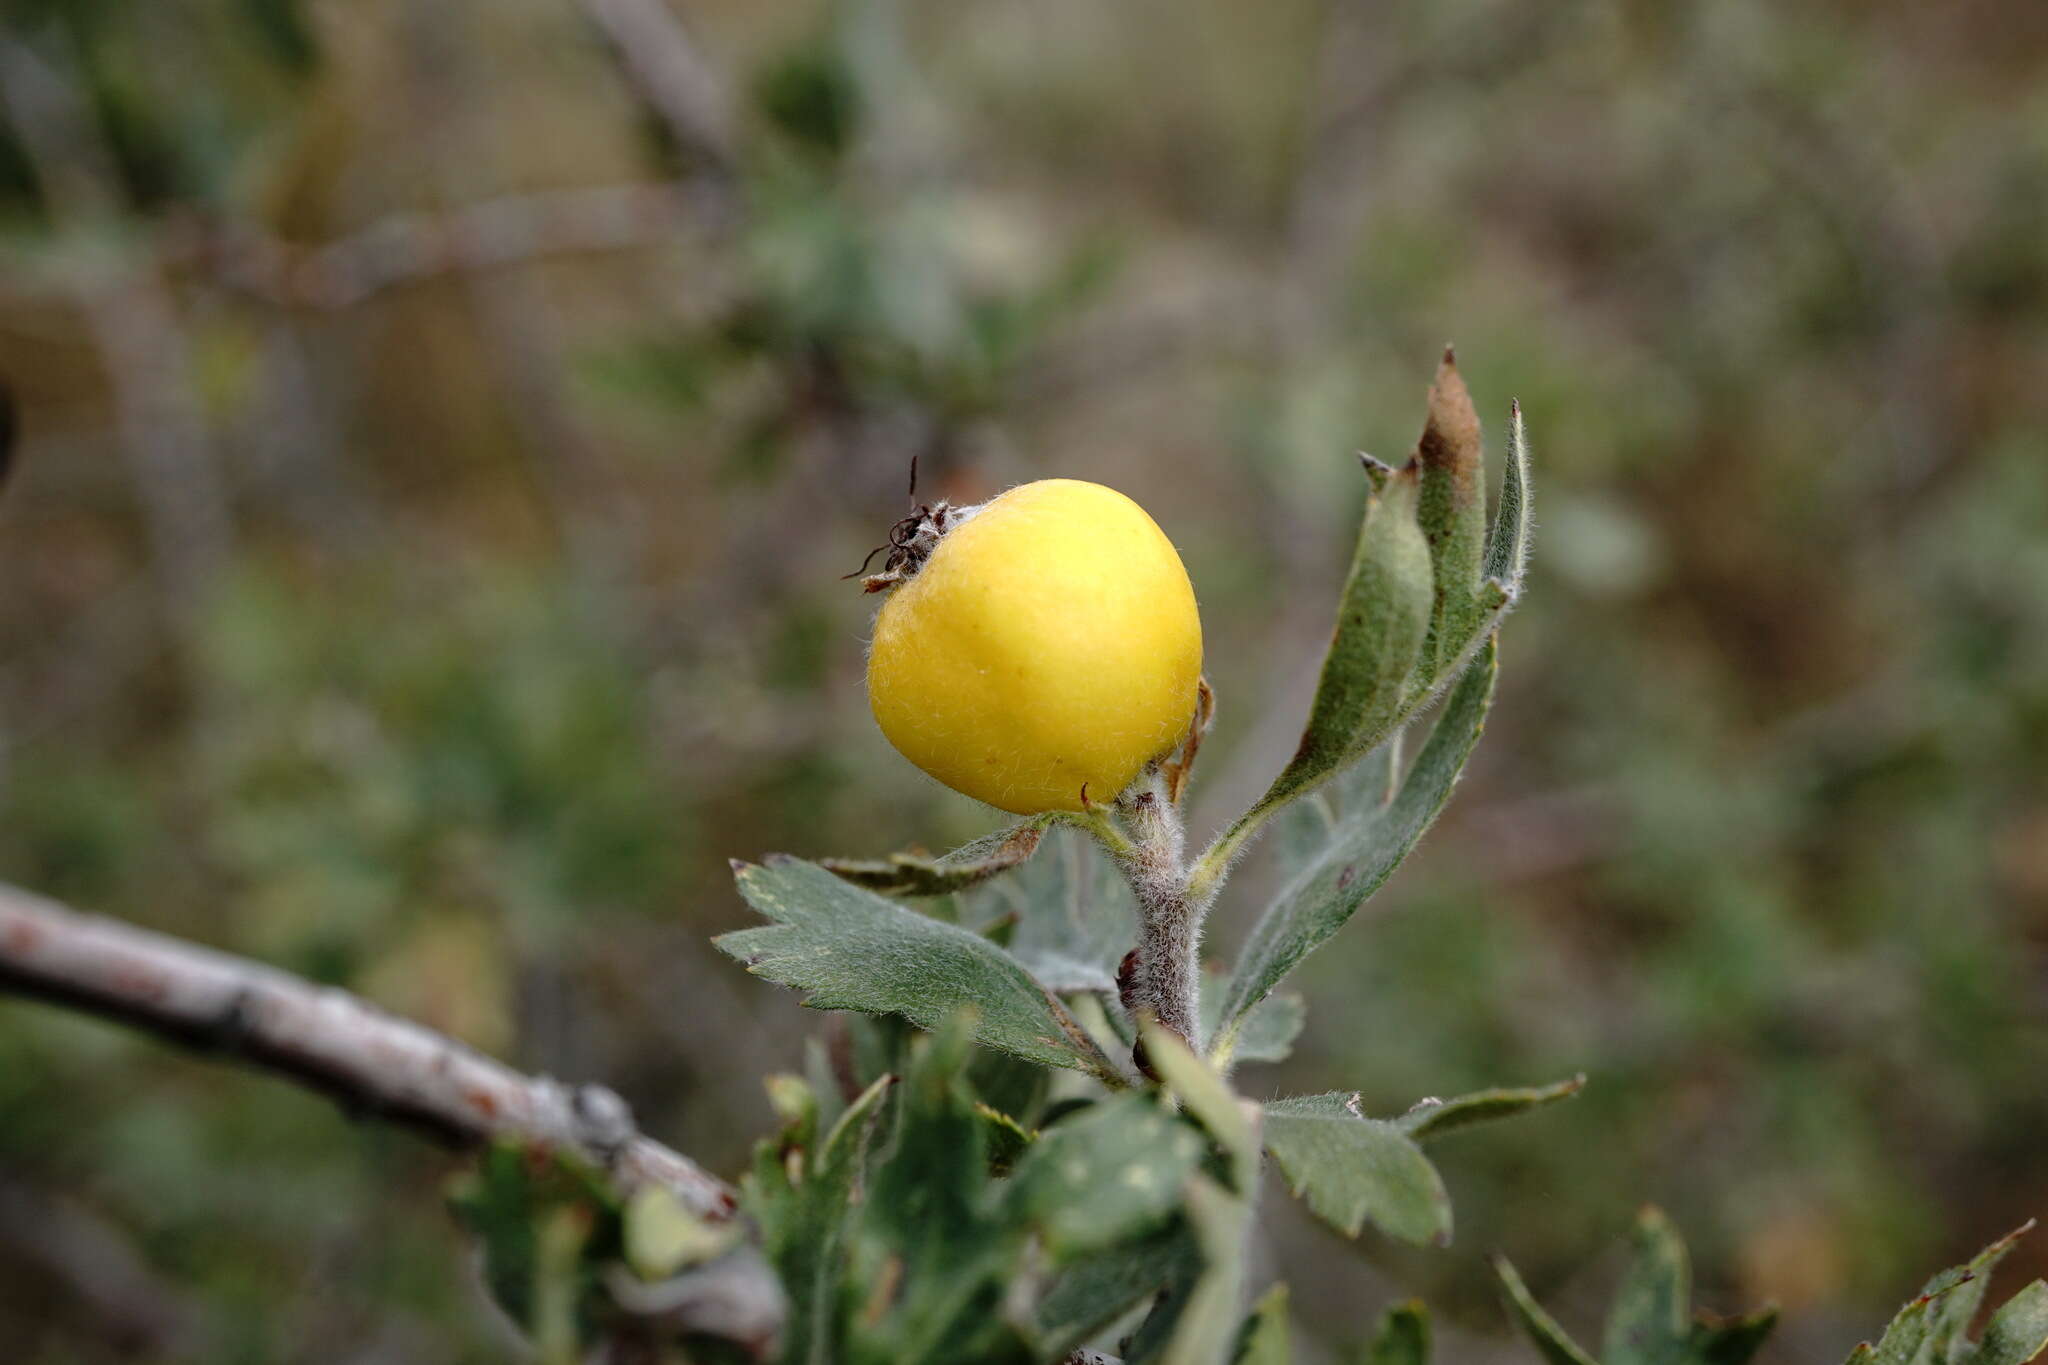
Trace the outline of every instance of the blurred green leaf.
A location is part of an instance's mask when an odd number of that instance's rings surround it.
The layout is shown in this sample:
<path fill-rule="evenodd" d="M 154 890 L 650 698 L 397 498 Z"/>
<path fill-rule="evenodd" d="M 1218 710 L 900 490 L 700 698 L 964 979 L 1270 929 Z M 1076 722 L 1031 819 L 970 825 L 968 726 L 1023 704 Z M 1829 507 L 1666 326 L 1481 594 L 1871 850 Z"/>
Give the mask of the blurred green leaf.
<path fill-rule="evenodd" d="M 2037 1279 L 2023 1288 L 1994 1313 L 1974 1354 L 1968 1358 L 1976 1365 L 2023 1365 L 2048 1348 L 2048 1284 Z"/>
<path fill-rule="evenodd" d="M 1235 1194 L 1205 1177 L 1196 1176 L 1188 1189 L 1190 1217 L 1203 1258 L 1202 1270 L 1190 1290 L 1172 1314 L 1172 1332 L 1158 1356 L 1133 1350 L 1130 1358 L 1134 1365 L 1156 1359 L 1159 1365 L 1223 1365 L 1231 1360 L 1238 1342 L 1246 1237 L 1251 1216 L 1249 1193 Z"/>
<path fill-rule="evenodd" d="M 1702 1313 L 1696 1315 L 1690 1330 L 1689 1357 L 1703 1365 L 1748 1365 L 1775 1327 L 1780 1313 L 1775 1307 L 1768 1307 L 1752 1313 L 1725 1319 Z"/>
<path fill-rule="evenodd" d="M 1679 1365 L 1687 1356 L 1691 1294 L 1690 1269 L 1686 1249 L 1665 1214 L 1650 1207 L 1640 1214 L 1634 1235 L 1634 1257 L 1618 1288 L 1605 1325 L 1602 1365 Z"/>
<path fill-rule="evenodd" d="M 1283 888 L 1252 931 L 1232 979 L 1219 1046 L 1224 1047 L 1250 1011 L 1309 953 L 1329 939 L 1386 880 L 1421 838 L 1448 801 L 1452 787 L 1479 738 L 1492 697 L 1496 671 L 1496 650 L 1489 642 L 1446 702 L 1427 742 L 1392 804 L 1346 816 L 1322 855 Z"/>
<path fill-rule="evenodd" d="M 1032 1308 L 1028 1324 L 1036 1347 L 1044 1358 L 1058 1359 L 1134 1307 L 1169 1286 L 1191 1284 L 1199 1271 L 1202 1255 L 1185 1220 L 1177 1220 L 1166 1229 L 1141 1240 L 1081 1258 L 1056 1272 Z"/>
<path fill-rule="evenodd" d="M 1431 1337 L 1427 1312 L 1420 1301 L 1410 1301 L 1389 1308 L 1384 1312 L 1371 1339 L 1358 1357 L 1359 1365 L 1428 1365 L 1431 1347 Z"/>
<path fill-rule="evenodd" d="M 1233 1365 L 1289 1365 L 1291 1358 L 1288 1319 L 1289 1296 L 1286 1284 L 1276 1284 L 1255 1304 L 1243 1327 Z"/>
<path fill-rule="evenodd" d="M 759 1145 L 753 1174 L 744 1186 L 749 1212 L 761 1228 L 765 1251 L 781 1279 L 789 1301 L 782 1359 L 795 1365 L 821 1365 L 833 1359 L 838 1346 L 847 1225 L 878 1129 L 885 1100 L 896 1078 L 884 1076 L 868 1087 L 841 1115 L 814 1152 L 798 1147 L 795 1128 Z M 795 1173 L 788 1155 L 796 1152 Z"/>
<path fill-rule="evenodd" d="M 1151 1095 L 1127 1094 L 1111 1098 L 1045 1132 L 1019 1159 L 1008 1190 L 1012 1215 L 1041 1229 L 1049 1251 L 1062 1262 L 1147 1233 L 1159 1227 L 1182 1205 L 1184 1185 L 1203 1155 L 1205 1144 L 1188 1124 L 1163 1110 Z"/>
<path fill-rule="evenodd" d="M 1230 1178 L 1235 1189 L 1249 1197 L 1257 1179 L 1257 1139 L 1242 1102 L 1208 1063 L 1193 1053 L 1179 1038 L 1146 1019 L 1139 1032 L 1147 1059 L 1167 1090 L 1179 1101 L 1189 1115 L 1208 1132 L 1230 1160 Z"/>
<path fill-rule="evenodd" d="M 601 1299 L 601 1266 L 622 1255 L 620 1205 L 599 1173 L 575 1157 L 507 1140 L 484 1150 L 471 1170 L 450 1184 L 449 1208 L 479 1242 L 485 1280 L 499 1306 L 554 1360 L 566 1359 L 577 1342 L 588 1340 Z"/>
<path fill-rule="evenodd" d="M 1232 1039 L 1232 1050 L 1227 1057 L 1212 1057 L 1212 1061 L 1227 1070 L 1242 1062 L 1277 1062 L 1287 1059 L 1306 1022 L 1306 1003 L 1300 995 L 1292 992 L 1280 992 L 1268 996 L 1256 1005 Z M 1220 1015 L 1221 991 L 1210 991 L 1203 996 L 1206 1031 L 1215 1032 L 1215 1016 Z M 1218 1005 L 1213 1009 L 1207 1005 L 1211 998 L 1217 999 Z"/>
<path fill-rule="evenodd" d="M 1085 1071 L 1118 1085 L 1122 1077 L 1061 1004 L 1010 955 L 980 935 L 923 916 L 849 884 L 817 864 L 779 857 L 765 865 L 737 865 L 735 876 L 743 897 L 773 925 L 721 935 L 714 943 L 757 975 L 805 991 L 809 1007 L 899 1015 L 925 1028 L 935 1028 L 962 1007 L 975 1011 L 975 1038 L 983 1044 L 1041 1064 Z"/>
<path fill-rule="evenodd" d="M 1394 1121 L 1402 1130 L 1418 1140 L 1433 1138 L 1472 1125 L 1509 1117 L 1574 1096 L 1583 1088 L 1586 1078 L 1582 1075 L 1550 1086 L 1523 1088 L 1499 1088 L 1474 1092 L 1445 1101 L 1424 1101 Z"/>
<path fill-rule="evenodd" d="M 1503 1285 L 1510 1314 L 1549 1365 L 1597 1365 L 1545 1311 L 1536 1302 L 1519 1275 L 1505 1257 L 1495 1257 L 1495 1268 Z"/>

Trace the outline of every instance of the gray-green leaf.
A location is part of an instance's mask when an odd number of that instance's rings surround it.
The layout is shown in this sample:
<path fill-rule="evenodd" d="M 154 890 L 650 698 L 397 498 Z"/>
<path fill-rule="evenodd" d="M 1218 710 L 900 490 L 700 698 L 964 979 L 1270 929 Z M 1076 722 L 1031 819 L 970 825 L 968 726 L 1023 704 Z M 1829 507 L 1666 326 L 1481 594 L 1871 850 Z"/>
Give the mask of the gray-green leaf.
<path fill-rule="evenodd" d="M 1418 471 L 1413 466 L 1395 473 L 1368 501 L 1351 569 L 1339 603 L 1338 616 L 1308 720 L 1295 755 L 1253 810 L 1275 807 L 1315 787 L 1347 763 L 1362 756 L 1387 735 L 1405 695 L 1429 626 L 1433 587 L 1429 544 L 1417 519 Z"/>
<path fill-rule="evenodd" d="M 740 894 L 773 924 L 723 935 L 713 942 L 757 975 L 805 991 L 809 1007 L 898 1015 L 931 1030 L 959 1009 L 975 1013 L 974 1038 L 982 1044 L 1045 1065 L 1091 1072 L 1111 1084 L 1122 1085 L 1122 1075 L 1055 998 L 1004 950 L 979 935 L 927 917 L 854 886 L 816 864 L 780 857 L 764 865 L 735 864 Z"/>
<path fill-rule="evenodd" d="M 1274 1101 L 1264 1106 L 1264 1140 L 1291 1188 L 1317 1214 L 1348 1235 L 1357 1236 L 1368 1219 L 1390 1234 L 1415 1243 L 1448 1244 L 1451 1234 L 1451 1207 L 1441 1178 L 1413 1140 L 1394 1123 L 1364 1117 L 1356 1106 L 1356 1095 L 1334 1093 Z"/>
<path fill-rule="evenodd" d="M 2016 1294 L 1993 1315 L 1973 1358 L 1973 1365 L 2023 1365 L 2048 1347 L 2048 1285 L 2037 1279 Z"/>
<path fill-rule="evenodd" d="M 1534 1299 L 1519 1275 L 1505 1258 L 1496 1256 L 1494 1264 L 1505 1291 L 1506 1302 L 1512 1317 L 1549 1365 L 1597 1365 L 1592 1359 Z"/>
<path fill-rule="evenodd" d="M 937 858 L 900 852 L 879 860 L 821 859 L 819 865 L 859 887 L 881 893 L 910 896 L 934 896 L 963 891 L 1024 863 L 1038 848 L 1045 832 L 1057 817 L 1049 814 L 1036 816 L 984 836 Z"/>
<path fill-rule="evenodd" d="M 1489 537 L 1484 567 L 1485 576 L 1503 585 L 1513 594 L 1517 593 L 1526 570 L 1532 527 L 1528 448 L 1519 402 L 1512 404 L 1506 465 L 1499 502 Z"/>
<path fill-rule="evenodd" d="M 1413 848 L 1446 804 L 1453 786 L 1479 738 L 1492 697 L 1496 672 L 1496 649 L 1490 642 L 1473 662 L 1447 702 L 1423 750 L 1393 803 L 1346 816 L 1322 857 L 1299 873 L 1281 892 L 1256 925 L 1235 971 L 1223 1017 L 1225 1035 L 1239 1028 L 1244 1018 L 1305 956 L 1332 936 L 1385 881 Z"/>
<path fill-rule="evenodd" d="M 1576 1095 L 1586 1082 L 1583 1074 L 1568 1080 L 1543 1087 L 1498 1088 L 1474 1092 L 1445 1101 L 1424 1101 L 1395 1121 L 1409 1135 L 1420 1140 L 1435 1138 L 1471 1125 L 1502 1119 Z"/>

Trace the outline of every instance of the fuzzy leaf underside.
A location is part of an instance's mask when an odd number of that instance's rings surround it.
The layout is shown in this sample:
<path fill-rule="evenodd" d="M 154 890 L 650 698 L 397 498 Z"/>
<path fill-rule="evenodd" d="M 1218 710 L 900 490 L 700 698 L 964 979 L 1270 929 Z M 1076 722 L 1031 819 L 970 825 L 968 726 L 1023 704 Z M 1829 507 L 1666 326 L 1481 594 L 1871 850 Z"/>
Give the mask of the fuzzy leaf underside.
<path fill-rule="evenodd" d="M 1303 958 L 1337 932 L 1365 900 L 1385 883 L 1446 805 L 1453 786 L 1477 742 L 1491 701 L 1497 668 L 1495 648 L 1490 642 L 1473 662 L 1445 704 L 1428 741 L 1393 803 L 1352 813 L 1339 824 L 1322 856 L 1301 871 L 1279 894 L 1253 929 L 1234 975 L 1223 1015 L 1223 1031 L 1235 1031 L 1249 1013 Z"/>
<path fill-rule="evenodd" d="M 1394 1121 L 1408 1135 L 1419 1140 L 1433 1139 L 1469 1126 L 1506 1118 L 1574 1096 L 1584 1087 L 1586 1077 L 1582 1075 L 1548 1086 L 1520 1088 L 1499 1088 L 1470 1093 L 1447 1101 L 1420 1104 Z"/>
<path fill-rule="evenodd" d="M 1049 990 L 1058 994 L 1093 993 L 1115 996 L 1115 969 L 1136 938 L 1136 915 L 1130 888 L 1093 840 L 1074 830 L 1053 830 L 1029 863 L 973 892 L 967 902 L 976 919 L 1015 914 L 1018 924 L 1010 952 Z"/>
<path fill-rule="evenodd" d="M 774 923 L 722 935 L 713 942 L 753 973 L 803 991 L 809 1007 L 898 1015 L 930 1031 L 962 1009 L 974 1011 L 974 1038 L 984 1045 L 1041 1064 L 1088 1072 L 1116 1084 L 1121 1076 L 1065 1009 L 1014 957 L 981 935 L 919 914 L 849 883 L 817 864 L 778 857 L 763 865 L 736 865 L 736 882 L 747 903 Z"/>
<path fill-rule="evenodd" d="M 1263 1138 L 1292 1191 L 1322 1218 L 1350 1236 L 1357 1236 L 1367 1221 L 1401 1239 L 1420 1244 L 1448 1244 L 1452 1225 L 1450 1201 L 1440 1176 L 1411 1137 L 1395 1123 L 1363 1117 L 1355 1108 L 1356 1095 L 1334 1093 L 1273 1101 L 1265 1106 Z"/>
<path fill-rule="evenodd" d="M 1511 411 L 1506 465 L 1496 514 L 1488 539 L 1484 568 L 1484 576 L 1517 592 L 1525 572 L 1533 524 L 1531 509 L 1528 445 L 1521 411 L 1517 403 Z"/>

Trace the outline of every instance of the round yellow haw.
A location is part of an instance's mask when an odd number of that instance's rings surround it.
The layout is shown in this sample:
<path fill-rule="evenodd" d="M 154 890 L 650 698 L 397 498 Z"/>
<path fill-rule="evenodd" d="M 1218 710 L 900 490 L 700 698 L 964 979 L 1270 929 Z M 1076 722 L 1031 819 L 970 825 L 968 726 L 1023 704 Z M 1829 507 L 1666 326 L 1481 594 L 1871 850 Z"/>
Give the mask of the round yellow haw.
<path fill-rule="evenodd" d="M 1200 625 L 1192 587 L 1173 545 L 1136 502 L 1099 484 L 1056 479 L 1022 485 L 976 507 L 954 508 L 942 502 L 897 525 L 885 571 L 866 580 L 869 591 L 889 591 L 876 620 L 868 667 L 870 704 L 883 733 L 906 758 L 947 786 L 1014 814 L 1079 809 L 1112 801 L 1145 766 L 1183 738 L 1195 708 L 1202 661 Z"/>

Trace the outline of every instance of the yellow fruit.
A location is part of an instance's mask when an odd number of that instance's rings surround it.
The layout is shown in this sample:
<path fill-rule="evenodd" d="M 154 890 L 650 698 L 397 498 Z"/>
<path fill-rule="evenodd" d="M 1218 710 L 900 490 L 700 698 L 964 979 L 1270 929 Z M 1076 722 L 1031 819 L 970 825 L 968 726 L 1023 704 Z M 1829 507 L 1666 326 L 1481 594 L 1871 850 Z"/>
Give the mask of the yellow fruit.
<path fill-rule="evenodd" d="M 877 617 L 867 673 L 872 710 L 887 739 L 919 768 L 958 791 L 1014 814 L 1079 809 L 1113 800 L 1151 759 L 1171 749 L 1186 733 L 1195 704 L 1203 657 L 1194 592 L 1174 547 L 1142 508 L 1120 493 L 1092 483 L 1057 478 L 1016 487 L 975 509 L 939 509 L 951 522 L 920 567 L 891 589 Z"/>

